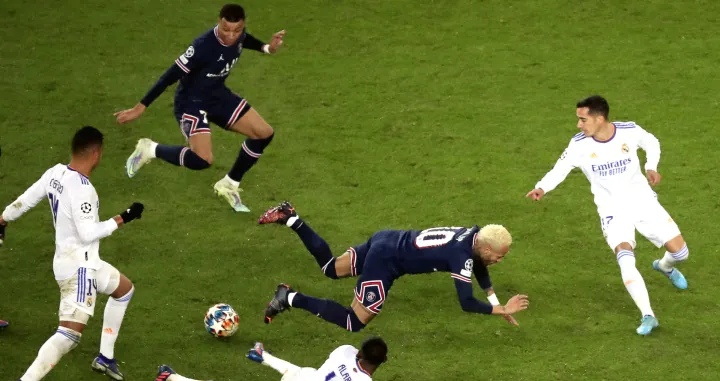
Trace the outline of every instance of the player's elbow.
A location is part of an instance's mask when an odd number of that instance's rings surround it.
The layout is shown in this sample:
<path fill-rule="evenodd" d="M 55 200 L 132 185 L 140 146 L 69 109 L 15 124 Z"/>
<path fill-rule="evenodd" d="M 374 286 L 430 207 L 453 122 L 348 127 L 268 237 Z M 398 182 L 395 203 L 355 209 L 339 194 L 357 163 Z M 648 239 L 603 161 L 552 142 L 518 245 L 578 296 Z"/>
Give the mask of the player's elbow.
<path fill-rule="evenodd" d="M 97 237 L 94 230 L 92 229 L 78 229 L 78 236 L 80 239 L 81 243 L 88 245 L 97 240 Z"/>

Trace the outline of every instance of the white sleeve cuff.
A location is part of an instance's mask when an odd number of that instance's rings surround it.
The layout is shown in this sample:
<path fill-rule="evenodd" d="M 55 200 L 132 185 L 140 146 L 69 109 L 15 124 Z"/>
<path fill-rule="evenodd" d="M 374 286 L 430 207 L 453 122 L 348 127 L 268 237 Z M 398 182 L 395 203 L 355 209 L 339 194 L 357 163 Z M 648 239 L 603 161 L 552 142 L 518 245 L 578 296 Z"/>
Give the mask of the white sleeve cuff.
<path fill-rule="evenodd" d="M 267 54 L 272 54 L 269 49 L 270 47 L 270 45 L 269 44 L 265 44 L 262 48 L 263 52 Z"/>

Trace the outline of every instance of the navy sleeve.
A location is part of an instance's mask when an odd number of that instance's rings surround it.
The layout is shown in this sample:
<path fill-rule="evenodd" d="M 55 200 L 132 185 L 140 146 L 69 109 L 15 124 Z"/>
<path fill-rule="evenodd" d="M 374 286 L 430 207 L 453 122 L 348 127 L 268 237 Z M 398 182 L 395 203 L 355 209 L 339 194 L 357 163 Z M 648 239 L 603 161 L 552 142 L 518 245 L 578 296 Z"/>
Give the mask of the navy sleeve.
<path fill-rule="evenodd" d="M 145 95 L 140 102 L 147 107 L 155 100 L 170 86 L 179 80 L 185 73 L 180 67 L 174 64 L 167 70 Z"/>
<path fill-rule="evenodd" d="M 492 314 L 493 306 L 479 301 L 473 296 L 472 283 L 455 278 L 455 286 L 457 291 L 459 302 L 463 311 L 473 313 Z"/>
<path fill-rule="evenodd" d="M 492 288 L 492 285 L 487 267 L 481 264 L 474 267 L 473 271 L 476 277 L 477 282 L 483 290 L 486 290 Z"/>
<path fill-rule="evenodd" d="M 467 312 L 487 314 L 491 314 L 494 306 L 481 302 L 474 297 L 473 293 L 471 275 L 472 277 L 473 260 L 463 255 L 451 261 L 450 265 L 451 277 L 454 278 L 459 302 L 463 311 Z"/>
<path fill-rule="evenodd" d="M 243 42 L 243 48 L 245 48 L 262 52 L 262 49 L 265 44 L 250 34 L 246 32 L 246 36 Z"/>

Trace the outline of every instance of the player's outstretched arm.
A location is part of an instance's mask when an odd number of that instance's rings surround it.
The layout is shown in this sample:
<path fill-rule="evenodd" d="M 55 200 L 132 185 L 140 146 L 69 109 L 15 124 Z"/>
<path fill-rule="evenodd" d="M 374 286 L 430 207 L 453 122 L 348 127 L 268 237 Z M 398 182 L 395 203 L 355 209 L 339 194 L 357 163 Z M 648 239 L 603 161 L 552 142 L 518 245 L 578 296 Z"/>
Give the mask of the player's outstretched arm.
<path fill-rule="evenodd" d="M 264 52 L 268 54 L 273 54 L 277 52 L 283 43 L 283 39 L 286 33 L 285 29 L 273 34 L 270 44 L 266 44 L 261 41 L 252 35 L 248 33 L 243 43 L 243 46 L 248 49 Z"/>
<path fill-rule="evenodd" d="M 552 169 L 536 184 L 534 189 L 527 193 L 526 196 L 535 200 L 539 200 L 543 198 L 544 194 L 551 191 L 564 181 L 572 169 L 578 166 L 573 147 L 573 141 L 571 140 L 567 148 L 563 152 Z"/>
<path fill-rule="evenodd" d="M 47 197 L 44 186 L 47 182 L 47 177 L 45 173 L 43 176 L 31 186 L 20 196 L 12 203 L 5 208 L 0 218 L 0 246 L 2 246 L 4 242 L 6 232 L 6 228 L 9 222 L 13 221 L 21 217 L 26 212 L 38 204 L 42 200 Z"/>
<path fill-rule="evenodd" d="M 94 222 L 97 211 L 94 214 L 86 213 L 87 205 L 92 205 L 86 202 L 76 202 L 72 207 L 73 218 L 80 238 L 84 243 L 90 243 L 106 237 L 112 234 L 119 227 L 141 217 L 144 207 L 142 203 L 134 203 L 119 215 L 102 222 Z M 83 208 L 84 203 L 86 206 Z"/>
<path fill-rule="evenodd" d="M 140 102 L 130 109 L 119 111 L 115 113 L 117 123 L 120 124 L 131 122 L 139 118 L 150 104 L 156 99 L 170 86 L 182 78 L 185 73 L 176 62 L 167 70 L 145 95 Z"/>

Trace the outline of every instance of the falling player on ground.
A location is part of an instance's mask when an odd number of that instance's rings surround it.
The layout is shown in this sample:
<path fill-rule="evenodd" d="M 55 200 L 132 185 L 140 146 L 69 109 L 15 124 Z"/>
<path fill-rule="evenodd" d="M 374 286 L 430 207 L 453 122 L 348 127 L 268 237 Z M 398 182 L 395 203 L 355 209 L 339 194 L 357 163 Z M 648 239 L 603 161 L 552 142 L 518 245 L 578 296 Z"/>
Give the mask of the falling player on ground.
<path fill-rule="evenodd" d="M 379 366 L 387 361 L 387 345 L 380 337 L 369 337 L 362 344 L 360 350 L 350 345 L 343 345 L 334 350 L 322 366 L 318 369 L 297 366 L 284 360 L 280 359 L 265 351 L 262 343 L 256 343 L 246 356 L 249 359 L 270 367 L 282 374 L 281 381 L 369 381 Z M 156 381 L 196 381 L 179 375 L 166 365 L 162 365 L 159 369 Z"/>
<path fill-rule="evenodd" d="M 609 109 L 608 101 L 599 96 L 592 96 L 577 103 L 578 128 L 582 131 L 574 136 L 552 170 L 546 174 L 526 196 L 538 200 L 558 186 L 573 168 L 579 167 L 590 182 L 601 224 L 601 229 L 610 248 L 614 250 L 624 284 L 642 314 L 641 324 L 636 330 L 639 335 L 648 335 L 659 324 L 650 305 L 649 296 L 643 278 L 637 268 L 634 254 L 636 229 L 656 246 L 667 250 L 662 258 L 653 262 L 653 268 L 666 276 L 679 289 L 687 289 L 687 280 L 675 266 L 688 258 L 689 251 L 677 225 L 657 200 L 657 196 L 650 186 L 658 184 L 661 178 L 657 170 L 660 157 L 660 145 L 657 138 L 633 122 L 612 122 L 608 121 Z M 642 175 L 637 151 L 639 147 L 645 150 L 647 159 L 645 166 L 646 178 Z"/>
<path fill-rule="evenodd" d="M 274 296 L 265 311 L 265 323 L 270 323 L 275 316 L 291 307 L 304 309 L 327 321 L 353 332 L 357 332 L 364 328 L 381 310 L 391 287 L 395 280 L 406 274 L 420 274 L 436 272 L 450 272 L 455 284 L 459 301 L 464 312 L 503 315 L 511 324 L 518 325 L 511 315 L 528 307 L 528 300 L 526 295 L 514 295 L 505 306 L 501 306 L 492 287 L 487 266 L 501 262 L 510 249 L 512 238 L 509 232 L 501 225 L 487 225 L 482 228 L 444 227 L 427 229 L 422 231 L 406 230 L 385 230 L 377 232 L 365 243 L 348 249 L 342 256 L 334 257 L 327 243 L 302 220 L 287 201 L 278 206 L 267 211 L 259 220 L 260 224 L 276 223 L 287 225 L 295 231 L 313 256 L 324 274 L 330 279 L 359 276 L 350 309 L 334 301 L 316 298 L 296 292 L 287 285 L 279 285 Z M 474 297 L 471 278 L 473 273 L 477 276 L 479 285 L 486 291 L 491 304 L 482 303 Z"/>
<path fill-rule="evenodd" d="M 0 219 L 0 227 L 17 219 L 44 199 L 48 199 L 55 229 L 56 250 L 53 262 L 53 272 L 60 289 L 59 328 L 41 347 L 36 359 L 22 377 L 21 381 L 36 381 L 42 379 L 59 361 L 62 357 L 77 346 L 89 319 L 93 314 L 99 293 L 111 296 L 105 307 L 99 354 L 92 363 L 92 369 L 106 374 L 116 380 L 124 380 L 114 356 L 114 346 L 128 305 L 133 295 L 134 287 L 131 281 L 111 265 L 99 258 L 99 240 L 110 235 L 121 226 L 141 217 L 144 205 L 134 202 L 126 211 L 103 222 L 99 220 L 99 198 L 88 177 L 100 162 L 103 150 L 103 134 L 95 128 L 87 126 L 77 131 L 72 140 L 72 159 L 68 165 L 58 164 L 46 171 L 39 180 L 4 210 Z"/>
<path fill-rule="evenodd" d="M 127 175 L 132 178 L 141 167 L 156 157 L 175 165 L 197 170 L 209 168 L 213 161 L 210 122 L 228 130 L 247 136 L 237 159 L 227 175 L 214 185 L 215 192 L 227 200 L 236 212 L 250 212 L 239 197 L 239 185 L 244 174 L 258 161 L 264 150 L 272 141 L 274 134 L 273 128 L 251 107 L 249 103 L 226 87 L 224 82 L 239 59 L 243 49 L 249 49 L 271 54 L 275 53 L 283 43 L 284 30 L 274 34 L 270 44 L 265 44 L 247 32 L 245 28 L 245 13 L 243 8 L 236 4 L 228 4 L 221 8 L 217 25 L 197 38 L 161 77 L 135 107 L 115 113 L 119 124 L 127 123 L 139 118 L 155 99 L 161 95 L 167 87 L 179 81 L 174 100 L 174 114 L 189 147 L 159 144 L 146 138 L 141 139 L 126 164 Z"/>

